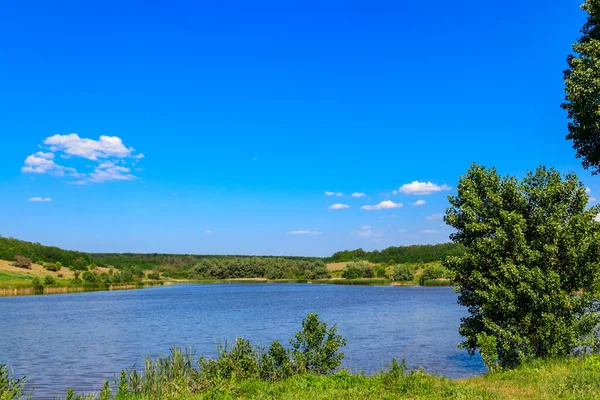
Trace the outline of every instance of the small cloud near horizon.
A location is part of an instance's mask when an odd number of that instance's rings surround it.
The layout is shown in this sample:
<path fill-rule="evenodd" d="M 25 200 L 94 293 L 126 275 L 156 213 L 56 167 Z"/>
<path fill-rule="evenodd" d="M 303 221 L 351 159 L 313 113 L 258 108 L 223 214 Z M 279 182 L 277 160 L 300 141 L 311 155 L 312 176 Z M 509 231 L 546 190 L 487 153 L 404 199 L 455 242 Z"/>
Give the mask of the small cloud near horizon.
<path fill-rule="evenodd" d="M 410 205 L 415 206 L 421 206 L 426 204 L 425 200 L 418 200 L 414 202 Z"/>
<path fill-rule="evenodd" d="M 366 205 L 361 207 L 361 209 L 369 211 L 375 210 L 392 209 L 404 207 L 402 203 L 396 203 L 390 200 L 385 200 L 375 205 Z"/>
<path fill-rule="evenodd" d="M 362 237 L 366 237 L 379 238 L 384 236 L 383 232 L 373 230 L 371 226 L 365 225 L 366 226 L 361 226 L 359 230 L 355 230 L 353 233 L 357 236 Z"/>
<path fill-rule="evenodd" d="M 400 193 L 411 195 L 427 195 L 436 192 L 452 190 L 448 185 L 444 184 L 440 186 L 431 182 L 424 182 L 414 181 L 407 184 L 402 185 L 398 190 L 399 194 Z"/>
<path fill-rule="evenodd" d="M 328 207 L 329 210 L 335 210 L 346 209 L 350 208 L 350 206 L 346 204 L 344 204 L 337 203 Z"/>
<path fill-rule="evenodd" d="M 318 231 L 300 230 L 295 230 L 297 231 L 292 231 L 288 232 L 288 235 L 320 235 L 323 233 Z"/>
<path fill-rule="evenodd" d="M 367 196 L 365 195 L 367 194 L 360 192 L 353 192 L 351 196 L 355 198 L 359 198 Z"/>
<path fill-rule="evenodd" d="M 52 200 L 52 198 L 46 197 L 32 197 L 28 199 L 31 202 L 51 202 Z"/>

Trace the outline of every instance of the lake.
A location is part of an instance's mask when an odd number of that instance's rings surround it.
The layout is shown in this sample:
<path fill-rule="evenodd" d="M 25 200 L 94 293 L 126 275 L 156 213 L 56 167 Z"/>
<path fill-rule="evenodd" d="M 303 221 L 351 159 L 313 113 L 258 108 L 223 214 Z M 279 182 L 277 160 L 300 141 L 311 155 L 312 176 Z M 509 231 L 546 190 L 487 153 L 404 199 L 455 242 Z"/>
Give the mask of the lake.
<path fill-rule="evenodd" d="M 480 357 L 470 357 L 466 351 L 456 348 L 462 337 L 457 332 L 461 317 L 466 316 L 466 309 L 456 303 L 457 296 L 450 287 L 415 287 L 316 285 L 304 284 L 252 284 L 200 285 L 186 284 L 133 290 L 0 298 L 0 364 L 8 364 L 18 376 L 27 376 L 28 388 L 34 388 L 33 398 L 51 398 L 64 395 L 69 386 L 83 393 L 99 390 L 105 379 L 110 379 L 122 369 L 140 365 L 146 355 L 155 356 L 167 353 L 172 346 L 191 346 L 197 354 L 215 355 L 217 343 L 227 340 L 231 343 L 237 337 L 249 338 L 253 344 L 267 345 L 277 339 L 285 344 L 301 326 L 301 321 L 310 311 L 316 311 L 323 321 L 337 324 L 339 331 L 348 341 L 344 366 L 355 372 L 373 373 L 389 365 L 392 358 L 405 359 L 410 367 L 424 366 L 426 371 L 454 378 L 478 374 L 485 371 Z"/>

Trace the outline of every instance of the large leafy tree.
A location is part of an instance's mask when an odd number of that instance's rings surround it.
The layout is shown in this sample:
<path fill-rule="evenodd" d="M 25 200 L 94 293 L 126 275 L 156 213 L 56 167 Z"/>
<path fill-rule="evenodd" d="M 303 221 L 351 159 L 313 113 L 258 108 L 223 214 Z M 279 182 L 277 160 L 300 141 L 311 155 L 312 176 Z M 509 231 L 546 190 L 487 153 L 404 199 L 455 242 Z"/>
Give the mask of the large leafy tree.
<path fill-rule="evenodd" d="M 587 208 L 588 198 L 584 187 L 574 174 L 562 177 L 556 170 L 543 167 L 529 173 L 522 181 L 510 176 L 501 177 L 496 171 L 474 164 L 459 181 L 457 195 L 449 197 L 451 206 L 446 211 L 445 222 L 457 230 L 450 238 L 466 247 L 465 255 L 447 259 L 444 264 L 454 273 L 459 292 L 459 303 L 467 307 L 470 315 L 462 320 L 459 331 L 467 339 L 461 344 L 472 354 L 478 350 L 484 350 L 484 356 L 503 367 L 515 366 L 527 358 L 567 355 L 592 336 L 599 323 L 598 285 L 600 281 L 600 223 L 593 221 L 599 207 Z"/>
<path fill-rule="evenodd" d="M 573 140 L 573 146 L 577 152 L 577 157 L 582 158 L 584 168 L 591 168 L 594 174 L 600 173 L 600 0 L 586 0 L 581 7 L 588 12 L 588 18 L 581 31 L 582 35 L 573 46 L 574 53 L 568 56 L 568 69 L 564 71 L 566 97 L 562 107 L 568 111 L 569 122 L 567 139 Z"/>

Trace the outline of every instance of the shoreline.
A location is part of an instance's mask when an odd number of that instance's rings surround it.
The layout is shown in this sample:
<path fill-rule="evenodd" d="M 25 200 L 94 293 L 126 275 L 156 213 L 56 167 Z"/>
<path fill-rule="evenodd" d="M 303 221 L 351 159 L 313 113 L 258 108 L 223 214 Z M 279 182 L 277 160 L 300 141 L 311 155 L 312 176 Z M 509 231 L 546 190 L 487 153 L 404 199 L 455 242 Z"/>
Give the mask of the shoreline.
<path fill-rule="evenodd" d="M 415 282 L 402 282 L 378 279 L 356 279 L 352 280 L 335 278 L 329 279 L 308 280 L 304 279 L 292 279 L 270 280 L 266 278 L 233 278 L 231 279 L 207 280 L 176 280 L 149 282 L 143 282 L 113 285 L 108 287 L 79 285 L 75 286 L 44 286 L 42 290 L 33 286 L 25 287 L 0 287 L 0 297 L 28 296 L 43 295 L 77 293 L 96 292 L 101 291 L 134 290 L 147 288 L 157 286 L 166 286 L 182 284 L 200 284 L 204 285 L 227 284 L 300 284 L 323 285 L 362 286 L 417 287 L 424 287 L 428 288 L 437 287 L 452 287 L 452 284 L 434 285 L 420 285 Z"/>

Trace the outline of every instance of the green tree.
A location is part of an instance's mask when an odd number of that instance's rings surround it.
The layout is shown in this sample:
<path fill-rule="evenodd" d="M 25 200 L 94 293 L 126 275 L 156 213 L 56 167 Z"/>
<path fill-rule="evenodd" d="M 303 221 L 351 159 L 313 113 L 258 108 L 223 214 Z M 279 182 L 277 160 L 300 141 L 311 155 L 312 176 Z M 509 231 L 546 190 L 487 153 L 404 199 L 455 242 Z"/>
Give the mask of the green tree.
<path fill-rule="evenodd" d="M 569 121 L 567 139 L 573 140 L 573 146 L 577 153 L 577 157 L 583 159 L 583 167 L 592 169 L 594 174 L 600 173 L 600 0 L 586 0 L 581 8 L 588 13 L 588 18 L 581 31 L 582 35 L 573 46 L 574 54 L 570 54 L 567 60 L 569 68 L 564 71 L 565 89 L 565 102 L 561 105 L 568 113 Z"/>
<path fill-rule="evenodd" d="M 393 273 L 393 277 L 395 281 L 412 281 L 414 278 L 414 274 L 412 269 L 407 265 L 402 265 L 402 264 L 394 267 Z"/>
<path fill-rule="evenodd" d="M 461 344 L 472 354 L 480 347 L 481 338 L 485 338 L 488 345 L 486 351 L 490 354 L 489 344 L 495 339 L 499 364 L 503 367 L 511 367 L 530 357 L 564 356 L 570 354 L 587 337 L 593 334 L 598 325 L 600 306 L 597 289 L 600 282 L 600 224 L 594 221 L 600 207 L 587 208 L 588 198 L 585 189 L 575 175 L 569 174 L 563 178 L 556 170 L 542 167 L 530 173 L 521 181 L 511 176 L 501 177 L 496 171 L 474 164 L 459 181 L 457 195 L 449 197 L 451 207 L 446 210 L 445 222 L 457 230 L 450 238 L 466 247 L 465 255 L 448 258 L 444 264 L 455 274 L 454 280 L 459 289 L 459 303 L 467 307 L 470 315 L 463 319 L 459 331 L 467 339 Z"/>
<path fill-rule="evenodd" d="M 387 273 L 385 265 L 383 265 L 379 264 L 381 265 L 376 265 L 374 268 L 375 276 L 379 278 L 385 278 L 388 276 Z"/>
<path fill-rule="evenodd" d="M 424 270 L 422 275 L 420 279 L 420 284 L 423 285 L 427 280 L 444 278 L 445 273 L 444 269 L 440 267 L 429 266 L 424 269 Z"/>
<path fill-rule="evenodd" d="M 44 280 L 44 284 L 49 285 L 55 284 L 56 282 L 54 278 L 52 276 L 48 275 L 46 275 Z"/>

